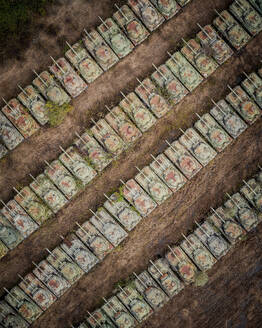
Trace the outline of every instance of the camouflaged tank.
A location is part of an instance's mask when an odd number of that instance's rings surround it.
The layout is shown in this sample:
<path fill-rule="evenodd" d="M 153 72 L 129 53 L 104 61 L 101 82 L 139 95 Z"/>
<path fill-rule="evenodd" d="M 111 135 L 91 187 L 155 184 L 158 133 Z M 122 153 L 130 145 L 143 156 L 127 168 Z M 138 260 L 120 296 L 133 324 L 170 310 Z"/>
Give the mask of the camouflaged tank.
<path fill-rule="evenodd" d="M 133 12 L 127 5 L 124 5 L 118 9 L 113 15 L 114 20 L 116 21 L 120 28 L 124 31 L 127 36 L 135 46 L 136 46 L 143 42 L 150 34 L 146 28 L 138 18 L 137 18 Z"/>
<path fill-rule="evenodd" d="M 65 52 L 65 57 L 69 60 L 76 70 L 80 72 L 81 75 L 87 83 L 91 83 L 95 81 L 103 72 L 103 71 L 100 67 L 95 61 L 88 53 L 86 49 L 82 43 L 84 42 L 80 41 L 71 46 L 69 50 Z"/>
<path fill-rule="evenodd" d="M 190 128 L 185 131 L 185 133 L 179 138 L 179 142 L 186 147 L 193 156 L 204 166 L 205 166 L 218 154 L 193 128 Z"/>
<path fill-rule="evenodd" d="M 182 188 L 187 181 L 185 177 L 173 164 L 164 154 L 159 154 L 150 165 L 150 167 L 160 178 L 172 191 L 173 192 L 175 192 Z"/>
<path fill-rule="evenodd" d="M 0 113 L 0 126 L 1 140 L 7 148 L 8 150 L 12 150 L 18 146 L 24 139 L 22 135 L 12 124 L 4 115 L 1 111 Z M 4 153 L 5 148 L 2 144 L 3 149 L 2 152 Z"/>
<path fill-rule="evenodd" d="M 230 12 L 241 22 L 246 29 L 251 35 L 255 35 L 259 33 L 262 29 L 262 18 L 256 10 L 252 7 L 248 1 L 244 0 L 235 0 L 229 7 Z"/>
<path fill-rule="evenodd" d="M 146 217 L 148 215 L 157 207 L 157 203 L 146 193 L 134 179 L 129 179 L 125 184 L 125 185 L 120 188 L 120 192 L 135 208 L 142 216 L 142 217 Z"/>
<path fill-rule="evenodd" d="M 111 163 L 113 158 L 111 154 L 104 149 L 92 135 L 91 131 L 86 131 L 80 136 L 78 138 L 74 143 L 83 157 L 87 158 L 93 168 L 98 171 L 102 171 L 104 169 Z"/>
<path fill-rule="evenodd" d="M 149 166 L 145 166 L 135 177 L 135 179 L 141 186 L 150 196 L 159 206 L 161 204 L 166 200 L 173 194 L 171 190 L 154 172 Z"/>
<path fill-rule="evenodd" d="M 120 60 L 117 56 L 109 46 L 104 40 L 100 34 L 94 29 L 88 32 L 85 29 L 85 34 L 83 40 L 85 45 L 87 49 L 92 55 L 96 61 L 102 68 L 105 71 L 112 67 L 114 65 Z"/>
<path fill-rule="evenodd" d="M 218 30 L 231 44 L 236 50 L 239 50 L 248 43 L 251 38 L 251 37 L 243 28 L 231 14 L 226 10 L 224 10 L 224 11 L 220 13 L 218 17 L 213 21 L 213 24 Z"/>
<path fill-rule="evenodd" d="M 130 145 L 139 139 L 142 135 L 141 131 L 140 131 L 119 106 L 114 106 L 116 107 L 112 108 L 108 114 L 106 114 L 105 118 L 108 123 L 122 139 L 126 144 Z"/>
<path fill-rule="evenodd" d="M 133 230 L 136 225 L 140 222 L 142 218 L 139 214 L 124 198 L 120 193 L 116 192 L 109 197 L 107 197 L 107 199 L 103 205 L 119 223 L 121 223 L 126 230 L 129 231 Z"/>
<path fill-rule="evenodd" d="M 194 126 L 208 141 L 214 148 L 217 152 L 220 152 L 224 150 L 232 141 L 232 139 L 227 133 L 213 118 L 209 113 L 204 114 L 200 117 L 199 115 L 199 119 L 194 125 Z"/>
<path fill-rule="evenodd" d="M 114 247 L 99 231 L 95 226 L 91 224 L 88 219 L 88 221 L 86 221 L 81 225 L 78 224 L 78 228 L 75 233 L 90 250 L 101 260 L 107 256 L 114 248 Z"/>
<path fill-rule="evenodd" d="M 52 73 L 53 73 L 63 86 L 70 95 L 73 99 L 74 98 L 80 95 L 87 88 L 87 84 L 86 83 L 75 71 L 65 58 L 61 57 L 51 66 L 49 68 Z"/>
<path fill-rule="evenodd" d="M 54 78 L 49 72 L 45 71 L 41 72 L 43 73 L 37 74 L 36 72 L 37 76 L 33 81 L 33 84 L 41 93 L 45 98 L 46 99 L 54 103 L 59 106 L 61 106 L 64 104 L 69 103 L 71 99 L 70 97 L 60 85 L 56 82 Z"/>
<path fill-rule="evenodd" d="M 99 32 L 117 55 L 120 59 L 128 55 L 134 48 L 134 46 L 124 33 L 121 30 L 118 26 L 113 20 L 112 18 L 107 18 L 97 28 Z"/>
<path fill-rule="evenodd" d="M 42 125 L 44 125 L 49 122 L 48 112 L 46 108 L 46 102 L 43 98 L 36 90 L 32 85 L 29 85 L 24 88 L 22 88 L 22 91 L 18 96 L 19 101 L 25 106 L 36 120 Z"/>
<path fill-rule="evenodd" d="M 13 98 L 1 109 L 4 114 L 11 122 L 23 136 L 25 138 L 27 138 L 31 136 L 38 131 L 40 127 L 37 123 L 27 111 L 23 105 L 15 98 Z"/>
<path fill-rule="evenodd" d="M 105 237 L 114 247 L 118 246 L 128 235 L 127 233 L 113 218 L 104 208 L 100 207 L 96 212 L 90 219 L 90 221 Z"/>
<path fill-rule="evenodd" d="M 105 119 L 100 119 L 100 120 L 96 122 L 96 124 L 91 127 L 90 130 L 94 136 L 103 146 L 109 152 L 115 157 L 120 155 L 128 146 L 113 129 L 107 122 Z"/>

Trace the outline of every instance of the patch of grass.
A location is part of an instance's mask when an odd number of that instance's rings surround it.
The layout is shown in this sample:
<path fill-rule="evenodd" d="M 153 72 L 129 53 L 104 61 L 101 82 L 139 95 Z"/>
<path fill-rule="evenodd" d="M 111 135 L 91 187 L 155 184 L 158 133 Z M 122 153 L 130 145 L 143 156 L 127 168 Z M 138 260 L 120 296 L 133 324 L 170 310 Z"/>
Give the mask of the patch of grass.
<path fill-rule="evenodd" d="M 205 272 L 201 272 L 197 274 L 196 279 L 194 285 L 197 287 L 202 287 L 207 284 L 209 279 L 207 274 Z"/>
<path fill-rule="evenodd" d="M 7 154 L 3 156 L 0 160 L 0 164 L 5 164 L 7 162 L 7 158 L 8 152 Z M 2 173 L 1 170 L 0 173 Z"/>
<path fill-rule="evenodd" d="M 75 177 L 76 186 L 79 191 L 84 189 L 84 185 L 82 181 L 80 179 L 76 178 Z"/>
<path fill-rule="evenodd" d="M 240 241 L 247 241 L 249 237 L 247 233 L 246 235 L 244 235 L 240 237 Z"/>
<path fill-rule="evenodd" d="M 23 189 L 24 187 L 25 186 L 21 183 L 17 183 L 15 186 L 15 188 L 19 191 Z"/>
<path fill-rule="evenodd" d="M 91 137 L 95 136 L 94 135 L 94 133 L 88 128 L 84 131 Z"/>
<path fill-rule="evenodd" d="M 124 197 L 124 192 L 123 191 L 125 187 L 126 186 L 121 185 L 119 188 L 119 193 L 121 197 Z"/>
<path fill-rule="evenodd" d="M 166 100 L 169 101 L 170 97 L 169 93 L 168 92 L 165 87 L 162 87 L 158 85 L 155 83 L 154 83 L 156 88 L 156 92 Z"/>
<path fill-rule="evenodd" d="M 60 125 L 64 120 L 67 114 L 73 110 L 74 109 L 73 106 L 69 105 L 70 104 L 65 104 L 61 106 L 57 105 L 50 101 L 49 100 L 46 104 L 46 108 L 48 111 L 49 123 L 51 127 L 56 127 Z"/>
<path fill-rule="evenodd" d="M 136 289 L 135 283 L 134 281 L 134 277 L 135 276 L 131 275 L 125 279 L 123 279 L 117 282 L 114 287 L 117 288 L 118 288 L 118 286 L 122 287 L 122 288 L 126 287 L 130 287 L 131 288 Z"/>
<path fill-rule="evenodd" d="M 123 245 L 119 244 L 121 245 L 118 245 L 116 248 L 115 246 L 114 252 L 119 252 L 123 249 Z"/>
<path fill-rule="evenodd" d="M 94 164 L 90 158 L 89 156 L 84 156 L 84 158 L 88 165 L 94 169 L 96 169 Z"/>
<path fill-rule="evenodd" d="M 120 202 L 124 201 L 124 199 L 123 195 L 119 194 L 121 193 L 116 193 L 117 197 L 116 202 Z"/>

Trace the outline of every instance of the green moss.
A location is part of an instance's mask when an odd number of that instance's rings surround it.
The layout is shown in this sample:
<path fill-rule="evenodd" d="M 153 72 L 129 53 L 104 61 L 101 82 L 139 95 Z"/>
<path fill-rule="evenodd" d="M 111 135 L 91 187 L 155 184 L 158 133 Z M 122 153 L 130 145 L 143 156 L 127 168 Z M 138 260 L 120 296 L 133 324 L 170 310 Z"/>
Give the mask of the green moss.
<path fill-rule="evenodd" d="M 84 131 L 91 137 L 95 136 L 94 135 L 92 131 L 89 129 L 89 128 Z"/>
<path fill-rule="evenodd" d="M 21 183 L 17 183 L 15 186 L 15 188 L 19 191 L 23 189 L 24 187 Z"/>
<path fill-rule="evenodd" d="M 115 193 L 117 196 L 116 202 L 119 202 L 124 201 L 124 198 L 122 194 L 120 193 Z"/>
<path fill-rule="evenodd" d="M 170 96 L 167 90 L 166 89 L 166 88 L 158 86 L 159 85 L 156 85 L 156 89 L 157 93 L 167 100 L 168 102 L 170 98 Z"/>
<path fill-rule="evenodd" d="M 81 39 L 79 42 L 78 40 L 78 45 L 75 50 L 77 51 L 75 52 L 79 52 L 82 51 L 83 47 L 82 43 L 83 45 L 83 41 Z"/>
<path fill-rule="evenodd" d="M 104 210 L 103 207 L 98 207 L 97 209 L 97 213 L 98 213 Z"/>
<path fill-rule="evenodd" d="M 244 234 L 241 238 L 240 236 L 240 241 L 247 241 L 248 239 L 248 234 L 245 235 Z"/>
<path fill-rule="evenodd" d="M 122 279 L 116 283 L 114 287 L 117 288 L 120 286 L 120 287 L 125 288 L 123 287 L 128 287 L 134 289 L 136 288 L 135 284 L 134 277 L 135 276 L 131 275 L 125 279 Z"/>
<path fill-rule="evenodd" d="M 212 229 L 215 230 L 213 231 L 219 234 L 221 234 L 220 230 L 216 227 L 217 226 L 212 225 Z"/>
<path fill-rule="evenodd" d="M 119 192 L 120 196 L 124 197 L 124 192 L 123 194 L 124 186 L 123 185 L 119 187 Z"/>
<path fill-rule="evenodd" d="M 0 164 L 4 164 L 8 161 L 7 160 L 8 153 L 4 155 L 0 160 Z M 1 171 L 0 171 L 1 174 L 3 172 Z"/>
<path fill-rule="evenodd" d="M 72 106 L 68 104 L 64 104 L 61 106 L 57 105 L 54 103 L 50 101 L 48 101 L 45 106 L 48 112 L 49 123 L 51 127 L 55 127 L 60 125 L 64 120 L 67 114 L 73 110 L 74 109 L 73 106 Z"/>
<path fill-rule="evenodd" d="M 116 248 L 115 246 L 114 252 L 119 252 L 123 249 L 123 245 L 119 244 L 121 245 L 118 245 Z"/>
<path fill-rule="evenodd" d="M 197 287 L 202 287 L 207 284 L 209 279 L 207 274 L 205 272 L 201 272 L 197 274 L 196 279 L 194 285 Z"/>
<path fill-rule="evenodd" d="M 94 169 L 95 169 L 95 167 L 92 161 L 89 156 L 84 156 L 84 160 L 86 161 L 88 165 Z"/>
<path fill-rule="evenodd" d="M 63 54 L 64 54 L 71 48 L 66 44 L 65 44 L 63 50 Z"/>
<path fill-rule="evenodd" d="M 76 178 L 75 177 L 76 186 L 78 190 L 83 190 L 84 189 L 84 185 L 82 181 L 80 179 Z"/>

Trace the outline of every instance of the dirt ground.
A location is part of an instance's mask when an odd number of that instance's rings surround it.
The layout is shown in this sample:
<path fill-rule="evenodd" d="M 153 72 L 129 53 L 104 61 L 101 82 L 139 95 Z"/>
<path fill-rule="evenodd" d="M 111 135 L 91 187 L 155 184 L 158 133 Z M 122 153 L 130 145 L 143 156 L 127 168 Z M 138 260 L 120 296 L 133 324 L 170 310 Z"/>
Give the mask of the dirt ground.
<path fill-rule="evenodd" d="M 241 180 L 247 178 L 257 170 L 257 165 L 262 159 L 262 148 L 261 135 L 262 123 L 260 119 L 235 141 L 221 154 L 171 198 L 140 223 L 123 244 L 112 252 L 109 256 L 90 273 L 86 275 L 44 314 L 33 326 L 44 328 L 48 325 L 53 328 L 65 327 L 71 323 L 75 324 L 82 320 L 87 310 L 91 311 L 100 304 L 101 297 L 110 295 L 114 286 L 118 281 L 126 278 L 134 271 L 138 272 L 146 267 L 148 260 L 163 252 L 167 245 L 179 240 L 182 234 L 193 228 L 194 220 L 200 220 L 210 208 L 220 205 L 224 199 L 225 192 L 237 191 Z M 219 100 L 227 94 L 226 84 L 238 84 L 242 70 L 249 72 L 258 68 L 261 57 L 262 33 L 242 51 L 233 57 L 165 117 L 159 120 L 155 128 L 146 133 L 135 146 L 122 155 L 81 194 L 57 215 L 0 261 L 0 287 L 10 288 L 18 281 L 17 273 L 24 274 L 32 269 L 31 261 L 39 261 L 46 256 L 45 247 L 52 249 L 60 242 L 59 234 L 64 235 L 75 228 L 75 222 L 83 222 L 89 217 L 88 208 L 94 209 L 104 200 L 103 193 L 112 191 L 118 187 L 120 178 L 126 180 L 136 173 L 134 165 L 142 167 L 150 162 L 150 153 L 157 154 L 165 148 L 164 139 L 172 140 L 179 135 L 178 127 L 187 128 L 196 120 L 195 112 L 200 114 L 209 110 L 211 105 L 209 97 Z M 192 0 L 191 4 L 177 17 L 166 23 L 130 55 L 91 85 L 87 92 L 74 100 L 75 110 L 59 128 L 43 128 L 40 133 L 23 143 L 11 153 L 7 160 L 0 163 L 0 197 L 7 201 L 12 195 L 12 187 L 28 183 L 27 173 L 37 175 L 43 168 L 44 160 L 51 160 L 57 157 L 59 143 L 65 147 L 72 143 L 74 131 L 81 132 L 89 125 L 91 117 L 97 118 L 99 113 L 104 112 L 104 104 L 116 104 L 119 99 L 119 92 L 133 89 L 136 83 L 135 77 L 144 77 L 151 72 L 152 52 L 154 53 L 154 64 L 160 64 L 167 58 L 166 51 L 171 51 L 182 37 L 187 37 L 197 30 L 196 23 L 203 25 L 210 22 L 214 16 L 213 8 L 225 9 L 231 1 Z M 210 273 L 210 280 L 204 288 L 187 288 L 158 313 L 153 315 L 142 327 L 182 327 L 259 327 L 258 322 L 262 319 L 261 306 L 261 270 L 262 260 L 261 247 L 262 227 L 259 231 L 249 236 L 249 241 L 241 244 L 216 265 Z M 3 78 L 0 83 L 0 94 L 10 96 L 15 94 L 17 80 L 26 83 L 33 79 L 28 66 L 43 68 L 49 63 L 47 53 L 37 56 L 36 48 L 33 44 L 27 52 L 31 62 L 7 64 L 6 69 L 0 68 L 0 73 Z M 82 27 L 94 25 L 98 20 L 89 14 L 85 20 L 85 10 L 95 4 L 96 15 L 110 15 L 112 11 L 112 2 L 104 0 L 98 3 L 94 1 L 74 1 L 69 15 L 72 20 L 72 24 L 78 22 L 76 31 L 61 29 L 69 41 L 75 41 Z M 59 21 L 52 19 L 58 24 L 63 25 L 65 14 L 70 8 L 65 4 L 53 18 L 59 17 Z M 48 49 L 52 49 L 51 55 L 60 54 L 61 50 L 58 46 L 54 47 L 54 39 L 48 38 Z M 78 11 L 81 19 L 74 17 Z"/>

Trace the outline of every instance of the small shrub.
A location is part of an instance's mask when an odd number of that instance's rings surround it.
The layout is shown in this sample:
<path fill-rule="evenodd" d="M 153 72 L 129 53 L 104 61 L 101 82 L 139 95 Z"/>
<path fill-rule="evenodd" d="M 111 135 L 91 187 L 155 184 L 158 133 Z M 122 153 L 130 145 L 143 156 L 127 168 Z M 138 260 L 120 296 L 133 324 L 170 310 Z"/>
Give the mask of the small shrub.
<path fill-rule="evenodd" d="M 19 191 L 23 189 L 24 185 L 21 183 L 17 183 L 15 186 L 15 188 Z"/>
<path fill-rule="evenodd" d="M 84 189 L 84 185 L 82 181 L 80 179 L 76 178 L 75 177 L 76 185 L 77 189 L 79 190 L 83 190 Z"/>
<path fill-rule="evenodd" d="M 244 235 L 240 237 L 240 241 L 247 241 L 249 237 L 247 234 L 245 235 Z"/>
<path fill-rule="evenodd" d="M 55 103 L 48 101 L 46 104 L 46 108 L 48 111 L 49 123 L 51 127 L 55 127 L 61 124 L 64 120 L 67 114 L 73 110 L 73 106 L 69 105 L 70 104 L 65 104 L 61 106 L 55 104 Z"/>
<path fill-rule="evenodd" d="M 121 245 L 117 245 L 119 246 L 115 247 L 114 252 L 120 252 L 123 248 L 123 246 Z"/>
<path fill-rule="evenodd" d="M 208 280 L 208 275 L 204 272 L 199 272 L 201 273 L 197 274 L 195 282 L 194 286 L 195 285 L 197 287 L 201 287 L 207 284 Z"/>
<path fill-rule="evenodd" d="M 88 165 L 94 169 L 95 169 L 95 165 L 94 164 L 90 158 L 89 156 L 84 156 L 84 158 Z"/>
<path fill-rule="evenodd" d="M 134 289 L 136 289 L 136 286 L 134 281 L 134 277 L 135 276 L 131 275 L 125 279 L 120 280 L 116 283 L 114 287 L 117 288 L 120 286 L 120 287 L 125 288 L 123 287 L 128 287 Z"/>
<path fill-rule="evenodd" d="M 124 198 L 122 194 L 118 193 L 117 197 L 118 196 L 118 198 L 116 200 L 116 202 L 120 202 L 124 201 Z"/>

